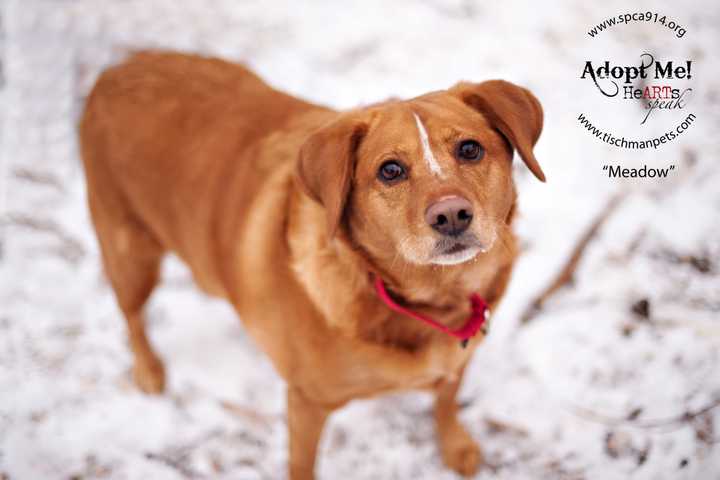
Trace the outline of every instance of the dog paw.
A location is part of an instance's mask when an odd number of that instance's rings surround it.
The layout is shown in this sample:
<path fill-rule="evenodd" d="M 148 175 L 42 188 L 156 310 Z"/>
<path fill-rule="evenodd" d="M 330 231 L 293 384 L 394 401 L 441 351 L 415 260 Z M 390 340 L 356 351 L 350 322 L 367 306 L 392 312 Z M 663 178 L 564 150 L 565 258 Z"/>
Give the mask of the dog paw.
<path fill-rule="evenodd" d="M 461 475 L 467 477 L 472 476 L 477 472 L 484 462 L 483 454 L 479 446 L 462 426 L 458 425 L 452 432 L 445 435 L 441 442 L 441 452 L 444 463 L 449 467 Z"/>
<path fill-rule="evenodd" d="M 141 391 L 147 394 L 159 394 L 163 392 L 165 388 L 165 371 L 161 360 L 154 358 L 136 359 L 133 368 L 133 378 L 134 382 Z"/>

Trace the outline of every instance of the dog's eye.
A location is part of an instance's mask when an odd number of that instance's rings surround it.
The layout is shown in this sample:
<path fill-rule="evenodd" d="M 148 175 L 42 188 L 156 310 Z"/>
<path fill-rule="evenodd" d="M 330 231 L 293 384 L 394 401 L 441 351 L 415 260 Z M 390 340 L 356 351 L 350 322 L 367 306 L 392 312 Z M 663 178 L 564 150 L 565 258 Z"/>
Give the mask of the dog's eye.
<path fill-rule="evenodd" d="M 380 167 L 378 171 L 378 178 L 382 181 L 386 183 L 391 183 L 402 179 L 406 177 L 406 171 L 404 167 L 398 162 L 394 160 L 390 160 L 383 163 Z"/>
<path fill-rule="evenodd" d="M 475 162 L 480 160 L 483 158 L 485 150 L 477 141 L 473 140 L 464 140 L 459 143 L 457 149 L 457 155 L 459 159 L 466 161 Z"/>

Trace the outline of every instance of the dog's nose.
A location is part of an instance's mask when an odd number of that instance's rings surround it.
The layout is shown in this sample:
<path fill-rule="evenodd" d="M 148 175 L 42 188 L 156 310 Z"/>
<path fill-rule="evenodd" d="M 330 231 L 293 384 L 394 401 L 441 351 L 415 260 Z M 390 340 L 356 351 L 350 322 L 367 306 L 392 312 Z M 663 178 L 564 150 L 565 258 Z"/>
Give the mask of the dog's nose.
<path fill-rule="evenodd" d="M 469 226 L 473 217 L 473 211 L 471 203 L 465 198 L 458 196 L 449 196 L 442 199 L 430 205 L 425 212 L 425 219 L 428 225 L 443 235 L 452 236 L 458 236 L 464 232 Z"/>

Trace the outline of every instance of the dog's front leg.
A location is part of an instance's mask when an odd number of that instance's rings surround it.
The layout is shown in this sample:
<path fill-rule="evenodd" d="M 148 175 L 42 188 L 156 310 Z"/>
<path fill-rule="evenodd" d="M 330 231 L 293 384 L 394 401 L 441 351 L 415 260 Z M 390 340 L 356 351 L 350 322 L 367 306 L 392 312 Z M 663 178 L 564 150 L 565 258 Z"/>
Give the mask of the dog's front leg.
<path fill-rule="evenodd" d="M 289 480 L 314 480 L 314 467 L 318 443 L 325 423 L 332 410 L 311 401 L 297 388 L 289 386 L 287 400 L 288 433 L 289 443 Z"/>
<path fill-rule="evenodd" d="M 467 476 L 474 475 L 483 462 L 482 453 L 478 445 L 458 420 L 458 408 L 456 396 L 460 386 L 465 367 L 463 366 L 459 373 L 454 379 L 442 380 L 436 385 L 435 392 L 436 397 L 434 411 L 435 427 L 442 458 L 446 465 L 462 475 Z"/>

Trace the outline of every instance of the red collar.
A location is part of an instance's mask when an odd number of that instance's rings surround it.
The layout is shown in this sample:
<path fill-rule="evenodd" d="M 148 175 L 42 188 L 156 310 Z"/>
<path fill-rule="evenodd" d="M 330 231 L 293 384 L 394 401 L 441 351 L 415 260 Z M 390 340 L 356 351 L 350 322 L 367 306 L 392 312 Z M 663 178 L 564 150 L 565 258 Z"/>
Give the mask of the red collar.
<path fill-rule="evenodd" d="M 394 301 L 389 294 L 383 281 L 378 275 L 375 280 L 375 288 L 378 295 L 389 308 L 397 312 L 423 322 L 436 329 L 458 338 L 461 340 L 461 345 L 464 349 L 470 338 L 474 336 L 479 330 L 483 329 L 484 334 L 486 330 L 485 325 L 489 317 L 489 309 L 487 303 L 483 298 L 476 294 L 470 295 L 471 310 L 471 314 L 463 326 L 455 330 L 453 330 L 437 321 L 431 318 L 403 307 Z"/>

